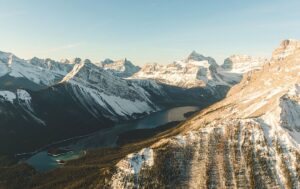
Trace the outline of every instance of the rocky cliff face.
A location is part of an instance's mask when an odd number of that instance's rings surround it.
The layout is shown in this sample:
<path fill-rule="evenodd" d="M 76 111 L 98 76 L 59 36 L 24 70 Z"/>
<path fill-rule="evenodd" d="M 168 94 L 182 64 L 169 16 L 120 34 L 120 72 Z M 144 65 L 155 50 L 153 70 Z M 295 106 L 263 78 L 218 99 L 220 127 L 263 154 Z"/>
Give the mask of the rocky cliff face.
<path fill-rule="evenodd" d="M 283 41 L 282 42 L 278 48 L 272 53 L 272 59 L 275 60 L 281 60 L 294 53 L 295 53 L 296 50 L 299 49 L 300 45 L 300 42 L 298 40 L 292 39 L 288 39 Z"/>
<path fill-rule="evenodd" d="M 241 83 L 231 89 L 227 98 L 202 111 L 180 127 L 181 134 L 168 138 L 163 139 L 156 143 L 136 153 L 129 155 L 115 165 L 115 171 L 109 184 L 113 188 L 223 188 L 300 188 L 300 183 L 300 151 L 299 144 L 300 140 L 299 121 L 300 116 L 299 111 L 300 102 L 299 98 L 300 70 L 300 49 L 296 48 L 290 55 L 277 59 L 277 54 L 283 54 L 287 49 L 276 50 L 271 61 L 263 66 L 261 70 L 252 71 L 245 75 Z"/>
<path fill-rule="evenodd" d="M 125 78 L 129 77 L 136 73 L 141 69 L 139 66 L 135 66 L 133 63 L 126 59 L 122 60 L 114 61 L 109 59 L 105 59 L 107 60 L 102 61 L 102 65 L 101 66 L 106 70 L 110 72 L 114 75 L 118 77 Z"/>

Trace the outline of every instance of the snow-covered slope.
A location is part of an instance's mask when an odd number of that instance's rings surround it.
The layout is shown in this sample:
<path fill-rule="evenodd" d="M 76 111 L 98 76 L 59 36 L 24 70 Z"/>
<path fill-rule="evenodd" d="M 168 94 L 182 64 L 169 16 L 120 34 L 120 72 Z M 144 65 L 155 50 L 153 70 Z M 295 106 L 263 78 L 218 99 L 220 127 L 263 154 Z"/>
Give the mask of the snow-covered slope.
<path fill-rule="evenodd" d="M 130 188 L 134 187 L 159 188 L 166 187 L 177 188 L 300 188 L 300 132 L 299 128 L 300 108 L 300 97 L 299 93 L 300 77 L 300 48 L 296 48 L 287 56 L 278 59 L 276 54 L 284 54 L 286 49 L 276 50 L 273 59 L 258 70 L 248 72 L 241 82 L 232 88 L 225 99 L 205 109 L 191 119 L 187 121 L 179 128 L 173 129 L 170 133 L 180 133 L 179 135 L 165 138 L 159 141 L 135 154 L 131 154 L 116 164 L 114 173 L 110 182 L 111 188 Z M 147 152 L 143 158 L 138 157 Z M 137 157 L 134 162 L 131 157 Z"/>
<path fill-rule="evenodd" d="M 66 60 L 63 62 L 58 62 L 48 58 L 49 59 L 40 59 L 36 57 L 33 58 L 28 61 L 28 62 L 33 65 L 44 69 L 49 70 L 56 74 L 65 75 L 71 71 L 74 65 L 75 64 L 79 64 L 81 61 L 81 59 L 75 59 L 74 61 L 70 61 Z"/>
<path fill-rule="evenodd" d="M 193 51 L 187 58 L 181 61 L 175 61 L 174 63 L 166 65 L 160 65 L 156 63 L 150 64 L 145 65 L 142 69 L 131 77 L 128 79 L 153 79 L 161 83 L 166 84 L 171 86 L 175 86 L 183 88 L 211 87 L 218 85 L 225 85 L 230 86 L 237 81 L 232 81 L 232 77 L 233 77 L 230 73 L 226 74 L 220 73 L 221 69 L 213 58 L 204 56 Z"/>
<path fill-rule="evenodd" d="M 0 121 L 1 125 L 0 130 L 0 154 L 4 153 L 7 154 L 19 152 L 30 151 L 52 142 L 70 137 L 87 134 L 94 131 L 112 126 L 114 122 L 136 118 L 143 115 L 160 109 L 159 105 L 152 101 L 150 94 L 135 82 L 128 81 L 115 76 L 107 71 L 93 64 L 88 60 L 82 60 L 79 58 L 59 62 L 49 59 L 45 59 L 34 58 L 30 60 L 23 60 L 10 53 L 0 52 Z"/>
<path fill-rule="evenodd" d="M 112 119 L 118 119 L 118 117 L 131 118 L 136 115 L 134 114 L 149 113 L 158 109 L 158 106 L 153 103 L 150 99 L 150 94 L 141 87 L 134 83 L 114 76 L 103 69 L 89 62 L 85 62 L 75 66 L 71 72 L 65 76 L 65 78 L 59 83 L 64 84 L 68 84 L 68 87 L 76 99 L 88 110 L 96 117 L 101 112 L 105 111 L 104 114 Z"/>
<path fill-rule="evenodd" d="M 21 86 L 23 82 L 25 88 L 34 89 L 38 89 L 46 87 L 54 84 L 61 80 L 72 68 L 74 64 L 66 64 L 59 62 L 54 61 L 50 59 L 43 60 L 43 59 L 34 58 L 28 61 L 21 59 L 10 53 L 0 52 L 0 80 L 5 80 L 5 81 L 9 80 L 8 84 L 9 83 L 18 83 L 17 86 Z M 32 84 L 30 85 L 30 81 Z M 13 88 L 13 86 L 10 87 Z"/>
<path fill-rule="evenodd" d="M 3 92 L 2 98 L 11 99 L 13 92 L 20 88 L 34 90 L 39 90 L 61 83 L 68 84 L 69 89 L 74 90 L 73 96 L 88 110 L 96 117 L 103 114 L 117 121 L 121 117 L 128 119 L 134 117 L 138 114 L 147 113 L 157 110 L 158 106 L 151 101 L 149 93 L 136 83 L 124 80 L 115 76 L 118 73 L 125 75 L 130 74 L 139 69 L 130 62 L 126 60 L 122 61 L 111 62 L 103 65 L 105 69 L 95 66 L 89 59 L 83 60 L 76 58 L 73 60 L 66 60 L 62 62 L 58 62 L 50 59 L 40 59 L 35 57 L 27 61 L 21 59 L 10 53 L 0 52 L 0 89 L 10 90 Z M 115 74 L 110 74 L 113 69 Z M 105 71 L 104 69 L 110 70 Z"/>
<path fill-rule="evenodd" d="M 241 74 L 257 69 L 261 69 L 264 64 L 268 61 L 268 59 L 259 57 L 253 57 L 246 55 L 233 55 L 226 59 L 225 59 L 223 64 L 222 67 L 224 70 L 229 72 Z"/>
<path fill-rule="evenodd" d="M 137 72 L 141 69 L 140 67 L 136 66 L 126 59 L 122 60 L 115 61 L 108 59 L 105 60 L 101 62 L 101 66 L 106 70 L 110 72 L 114 75 L 119 77 L 126 78 L 131 76 Z"/>

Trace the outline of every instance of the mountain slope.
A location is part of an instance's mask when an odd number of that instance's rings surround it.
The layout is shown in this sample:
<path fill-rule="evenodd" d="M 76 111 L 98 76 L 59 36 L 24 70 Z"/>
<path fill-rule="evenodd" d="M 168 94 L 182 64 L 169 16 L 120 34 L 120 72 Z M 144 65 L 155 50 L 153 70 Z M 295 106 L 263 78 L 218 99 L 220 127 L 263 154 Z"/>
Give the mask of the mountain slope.
<path fill-rule="evenodd" d="M 300 49 L 287 46 L 276 52 L 280 54 L 288 49 L 293 49 L 291 54 L 283 58 L 274 57 L 260 69 L 249 72 L 245 74 L 240 84 L 233 87 L 225 99 L 203 110 L 193 117 L 177 127 L 164 132 L 144 141 L 126 145 L 120 148 L 108 149 L 100 149 L 89 151 L 85 157 L 68 163 L 65 167 L 46 174 L 36 175 L 33 180 L 24 185 L 28 188 L 124 188 L 299 188 L 300 178 L 299 114 L 300 96 Z M 290 44 L 286 40 L 283 44 Z"/>
<path fill-rule="evenodd" d="M 64 139 L 87 134 L 100 129 L 112 126 L 112 121 L 102 115 L 100 115 L 96 118 L 92 115 L 73 99 L 71 95 L 67 93 L 66 89 L 62 86 L 56 86 L 35 92 L 22 90 L 19 89 L 15 91 L 0 91 L 0 120 L 1 124 L 0 131 L 0 154 L 11 154 L 32 151 L 58 140 Z"/>
<path fill-rule="evenodd" d="M 110 126 L 114 123 L 137 118 L 163 108 L 185 105 L 197 105 L 204 107 L 224 97 L 229 87 L 222 86 L 214 87 L 214 90 L 198 88 L 196 89 L 187 89 L 179 87 L 162 84 L 152 80 L 130 79 L 126 80 L 111 74 L 111 72 L 95 65 L 88 60 L 82 60 L 77 58 L 72 61 L 57 62 L 50 59 L 42 59 L 34 58 L 28 61 L 20 59 L 10 53 L 1 53 L 0 65 L 2 69 L 0 81 L 0 122 L 4 125 L 0 127 L 1 138 L 0 143 L 4 146 L 0 148 L 0 154 L 7 154 L 31 151 L 50 143 L 59 140 L 89 133 Z M 18 91 L 24 91 L 30 100 L 26 101 L 26 106 L 18 101 Z M 4 145 L 10 143 L 9 147 Z"/>
<path fill-rule="evenodd" d="M 300 178 L 300 149 L 299 145 L 300 131 L 299 121 L 300 117 L 300 50 L 297 44 L 288 40 L 283 42 L 278 49 L 274 51 L 272 59 L 259 68 L 246 73 L 241 82 L 230 90 L 225 99 L 203 110 L 179 126 L 164 132 L 144 141 L 125 145 L 119 148 L 106 148 L 89 151 L 85 157 L 67 163 L 64 168 L 58 169 L 45 174 L 36 174 L 28 179 L 21 187 L 28 188 L 299 188 Z M 154 93 L 158 94 L 162 91 L 158 82 L 151 80 L 139 80 L 143 85 L 153 89 Z M 13 169 L 9 170 L 16 174 L 19 170 Z M 8 101 L 13 98 L 6 94 Z M 18 186 L 15 182 L 7 183 Z M 11 180 L 15 181 L 13 177 L 8 176 Z M 286 51 L 289 55 L 283 57 Z"/>
<path fill-rule="evenodd" d="M 299 113 L 300 97 L 299 93 L 300 75 L 300 49 L 296 47 L 290 55 L 279 59 L 273 57 L 271 62 L 263 66 L 261 70 L 251 72 L 245 75 L 241 83 L 231 89 L 226 99 L 202 111 L 177 129 L 182 133 L 174 137 L 164 139 L 136 153 L 131 154 L 116 164 L 115 171 L 111 179 L 110 188 L 120 188 L 143 187 L 149 188 L 172 187 L 189 188 L 298 188 L 300 181 L 300 167 L 298 163 L 300 159 L 299 136 Z M 280 51 L 283 52 L 291 47 L 287 46 Z"/>
<path fill-rule="evenodd" d="M 23 88 L 33 90 L 37 90 L 42 89 L 55 84 L 61 80 L 72 68 L 74 64 L 66 64 L 59 62 L 54 61 L 50 59 L 43 60 L 43 59 L 34 58 L 28 61 L 21 59 L 10 53 L 0 52 L 0 80 L 1 88 L 12 89 Z"/>
<path fill-rule="evenodd" d="M 146 113 L 150 113 L 152 111 L 156 111 L 159 107 L 152 102 L 148 93 L 144 89 L 137 85 L 129 81 L 121 79 L 122 78 L 115 77 L 104 70 L 88 62 L 76 65 L 72 71 L 59 83 L 67 85 L 70 90 L 81 104 L 96 117 L 99 109 L 105 109 L 107 113 L 111 118 L 118 117 L 130 118 L 134 117 L 134 114 Z"/>
<path fill-rule="evenodd" d="M 114 76 L 86 60 L 75 65 L 73 69 L 65 76 L 61 82 L 50 87 L 36 91 L 14 89 L 8 90 L 0 89 L 0 120 L 1 124 L 0 131 L 0 154 L 9 154 L 19 152 L 31 151 L 50 143 L 64 139 L 87 134 L 97 130 L 111 126 L 117 121 L 133 119 L 157 110 L 161 107 L 152 102 L 150 94 L 141 87 L 133 83 Z M 26 103 L 20 100 L 19 94 L 26 99 Z"/>

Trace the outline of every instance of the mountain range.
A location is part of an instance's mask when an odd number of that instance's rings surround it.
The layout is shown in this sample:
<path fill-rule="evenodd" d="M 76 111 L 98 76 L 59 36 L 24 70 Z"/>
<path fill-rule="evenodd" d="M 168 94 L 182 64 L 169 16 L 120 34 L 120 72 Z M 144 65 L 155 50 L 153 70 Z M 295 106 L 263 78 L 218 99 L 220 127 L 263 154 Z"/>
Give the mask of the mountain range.
<path fill-rule="evenodd" d="M 300 168 L 299 164 L 300 156 L 299 146 L 300 120 L 300 42 L 293 40 L 285 40 L 273 53 L 271 60 L 267 61 L 260 69 L 247 72 L 239 84 L 231 88 L 225 99 L 203 110 L 176 129 L 172 131 L 176 135 L 169 137 L 165 137 L 135 153 L 130 154 L 116 164 L 109 185 L 113 188 L 130 188 L 134 187 L 159 188 L 164 187 L 177 188 L 300 188 Z"/>
<path fill-rule="evenodd" d="M 118 61 L 107 59 L 99 63 L 79 59 L 59 61 L 38 59 L 23 60 L 10 53 L 0 52 L 0 144 L 1 154 L 6 155 L 32 151 L 56 141 L 87 134 L 110 127 L 119 122 L 130 120 L 167 108 L 188 105 L 200 106 L 201 110 L 183 123 L 144 140 L 115 148 L 104 148 L 88 151 L 84 157 L 67 163 L 64 167 L 42 174 L 34 172 L 31 168 L 22 164 L 17 166 L 0 168 L 8 181 L 21 172 L 28 173 L 26 178 L 19 179 L 25 188 L 153 188 L 299 188 L 300 179 L 300 150 L 299 146 L 300 138 L 300 42 L 296 40 L 285 40 L 274 50 L 271 59 L 241 55 L 234 55 L 224 60 L 222 65 L 217 64 L 213 58 L 202 55 L 194 51 L 186 58 L 169 64 L 147 64 L 140 68 L 126 59 Z"/>
<path fill-rule="evenodd" d="M 205 107 L 225 97 L 230 87 L 241 80 L 242 72 L 237 73 L 225 66 L 219 66 L 213 58 L 204 56 L 193 51 L 186 59 L 166 65 L 153 64 L 147 65 L 141 68 L 134 65 L 127 59 L 116 61 L 107 59 L 99 63 L 92 63 L 89 59 L 84 60 L 77 58 L 70 60 L 57 61 L 50 59 L 40 59 L 36 57 L 26 60 L 19 58 L 12 53 L 0 52 L 0 120 L 2 124 L 0 141 L 1 153 L 8 154 L 32 151 L 52 142 L 90 133 L 97 130 L 113 126 L 117 122 L 134 119 L 159 110 L 172 107 L 188 105 L 194 105 Z M 253 60 L 249 59 L 246 63 L 237 59 L 233 64 L 243 67 Z M 259 64 L 265 60 L 255 59 Z"/>

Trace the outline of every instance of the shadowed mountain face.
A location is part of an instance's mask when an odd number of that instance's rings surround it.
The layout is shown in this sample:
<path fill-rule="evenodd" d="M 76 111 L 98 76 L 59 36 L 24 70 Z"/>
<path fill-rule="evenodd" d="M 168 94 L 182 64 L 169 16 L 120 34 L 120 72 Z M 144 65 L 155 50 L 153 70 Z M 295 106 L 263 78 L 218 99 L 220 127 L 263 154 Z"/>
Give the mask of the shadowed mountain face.
<path fill-rule="evenodd" d="M 55 141 L 76 136 L 84 135 L 100 129 L 112 126 L 112 121 L 107 118 L 99 116 L 96 118 L 90 114 L 87 110 L 73 99 L 72 94 L 68 93 L 67 86 L 59 85 L 58 86 L 41 90 L 37 92 L 27 92 L 24 90 L 18 90 L 14 93 L 8 94 L 11 95 L 16 94 L 16 95 L 11 102 L 5 101 L 0 103 L 1 117 L 0 115 L 1 129 L 0 146 L 1 154 L 10 154 L 20 152 L 32 151 Z"/>
<path fill-rule="evenodd" d="M 22 89 L 26 89 L 34 91 L 37 91 L 48 87 L 44 85 L 40 85 L 33 82 L 26 78 L 16 78 L 11 76 L 7 74 L 7 75 L 0 77 L 0 82 L 1 90 L 9 90 Z"/>
<path fill-rule="evenodd" d="M 9 76 L 12 71 L 2 77 L 3 80 L 7 78 L 15 78 L 19 81 L 28 81 L 29 85 L 24 82 L 15 82 L 10 87 L 4 86 L 0 91 L 0 123 L 1 143 L 0 154 L 8 154 L 32 151 L 36 149 L 56 141 L 76 136 L 85 135 L 94 131 L 112 126 L 115 122 L 132 119 L 159 109 L 159 105 L 151 101 L 150 96 L 144 89 L 125 80 L 113 76 L 102 69 L 88 62 L 77 63 L 72 70 L 63 78 L 61 82 L 51 86 L 47 86 L 43 90 L 40 84 L 37 84 L 24 77 L 17 77 Z M 32 88 L 36 85 L 35 91 L 27 90 Z M 24 70 L 20 70 L 20 74 Z"/>
<path fill-rule="evenodd" d="M 33 151 L 50 143 L 68 138 L 87 134 L 97 130 L 109 127 L 118 122 L 134 119 L 152 112 L 171 107 L 195 105 L 203 108 L 225 97 L 230 87 L 239 81 L 242 76 L 234 77 L 232 73 L 226 71 L 219 67 L 213 59 L 194 52 L 186 59 L 170 65 L 161 67 L 150 74 L 150 78 L 129 77 L 135 74 L 139 75 L 140 68 L 133 65 L 129 60 L 115 61 L 105 60 L 102 66 L 97 66 L 87 59 L 83 60 L 77 58 L 73 60 L 57 61 L 45 59 L 34 58 L 30 60 L 23 60 L 10 53 L 0 52 L 0 136 L 0 154 L 9 154 Z M 151 74 L 160 74 L 162 78 L 175 78 L 180 79 L 174 84 L 166 82 L 159 78 L 152 78 Z M 146 65 L 141 72 L 145 75 L 143 71 L 148 69 Z M 176 69 L 169 74 L 169 69 Z"/>

